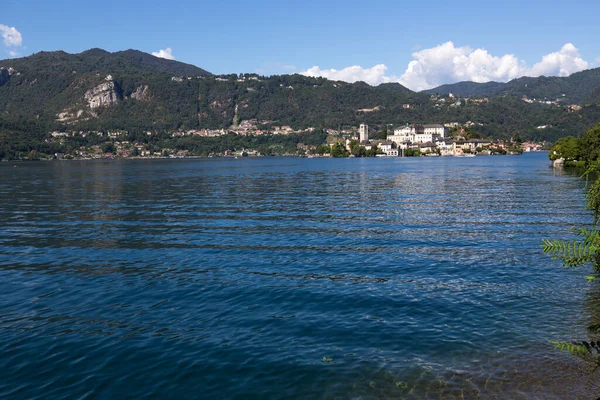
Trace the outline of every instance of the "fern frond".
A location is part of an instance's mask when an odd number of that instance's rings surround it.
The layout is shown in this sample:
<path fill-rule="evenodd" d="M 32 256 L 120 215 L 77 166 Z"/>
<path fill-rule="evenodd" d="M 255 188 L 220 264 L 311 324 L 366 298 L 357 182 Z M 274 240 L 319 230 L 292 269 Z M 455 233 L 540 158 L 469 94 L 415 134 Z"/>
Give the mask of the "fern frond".
<path fill-rule="evenodd" d="M 562 351 L 567 350 L 573 355 L 582 357 L 591 354 L 590 345 L 587 346 L 582 343 L 560 342 L 551 342 L 554 344 L 555 348 Z"/>
<path fill-rule="evenodd" d="M 551 254 L 554 259 L 558 259 L 563 261 L 563 265 L 572 268 L 581 266 L 588 262 L 594 261 L 596 254 L 600 248 L 599 247 L 596 240 L 589 240 L 586 237 L 586 240 L 582 241 L 549 240 L 545 239 L 542 244 L 544 253 Z"/>
<path fill-rule="evenodd" d="M 584 243 L 594 243 L 599 244 L 600 242 L 600 231 L 595 228 L 591 229 L 592 230 L 585 228 L 587 227 L 581 227 L 579 228 L 572 228 L 572 231 L 576 233 L 576 235 L 577 235 L 584 238 Z"/>

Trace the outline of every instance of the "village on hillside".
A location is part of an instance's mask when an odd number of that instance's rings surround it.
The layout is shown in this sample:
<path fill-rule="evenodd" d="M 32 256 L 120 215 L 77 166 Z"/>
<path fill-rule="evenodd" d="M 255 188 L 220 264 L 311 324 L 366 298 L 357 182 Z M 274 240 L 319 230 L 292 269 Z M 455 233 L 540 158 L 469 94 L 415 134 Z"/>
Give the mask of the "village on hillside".
<path fill-rule="evenodd" d="M 339 156 L 335 149 L 342 150 L 341 156 L 365 156 L 392 157 L 415 156 L 463 156 L 509 154 L 544 150 L 545 143 L 522 142 L 519 137 L 506 140 L 481 138 L 474 129 L 480 124 L 469 122 L 461 124 L 455 122 L 442 124 L 409 124 L 393 128 L 391 124 L 387 125 L 381 130 L 375 129 L 366 124 L 343 129 L 334 129 L 330 128 L 322 130 L 326 142 L 320 145 L 303 143 L 301 138 L 322 131 L 311 127 L 300 130 L 294 129 L 290 126 L 279 126 L 273 121 L 259 121 L 255 119 L 241 121 L 238 125 L 225 129 L 178 130 L 166 133 L 148 131 L 143 135 L 150 139 L 157 137 L 167 138 L 171 141 L 188 140 L 218 139 L 227 135 L 233 135 L 239 137 L 264 137 L 273 141 L 278 137 L 290 135 L 298 135 L 301 142 L 297 144 L 295 149 L 286 151 L 277 155 L 298 155 L 312 157 L 334 157 Z M 150 144 L 151 140 L 132 140 L 128 132 L 123 130 L 91 131 L 51 132 L 45 143 L 64 144 L 68 142 L 92 138 L 95 144 L 81 147 L 71 152 L 56 153 L 54 158 L 73 158 L 82 159 L 105 158 L 153 158 L 158 157 L 181 158 L 193 156 L 256 156 L 265 155 L 257 148 L 231 148 L 199 154 L 173 146 L 158 146 Z"/>

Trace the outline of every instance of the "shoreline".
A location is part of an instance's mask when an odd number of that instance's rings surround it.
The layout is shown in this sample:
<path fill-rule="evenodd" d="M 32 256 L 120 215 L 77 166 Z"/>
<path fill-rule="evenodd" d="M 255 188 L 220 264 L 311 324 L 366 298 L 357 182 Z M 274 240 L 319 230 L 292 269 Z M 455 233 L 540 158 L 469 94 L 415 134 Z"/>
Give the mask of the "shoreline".
<path fill-rule="evenodd" d="M 337 157 L 314 155 L 269 155 L 247 156 L 197 156 L 175 157 L 138 157 L 109 157 L 87 158 L 55 158 L 28 160 L 29 159 L 7 160 L 0 160 L 0 163 L 23 162 L 41 162 L 64 161 L 104 161 L 127 160 L 176 160 L 199 159 L 249 159 L 264 158 L 287 157 L 292 157 L 310 159 L 360 158 L 389 159 L 409 159 L 432 158 L 464 158 L 485 157 L 508 156 L 520 156 L 526 153 L 547 153 L 547 151 L 533 151 L 529 152 L 504 154 L 476 154 L 468 156 L 462 155 L 440 155 L 434 156 L 426 155 L 405 157 L 395 156 L 387 156 L 383 155 L 374 157 Z"/>

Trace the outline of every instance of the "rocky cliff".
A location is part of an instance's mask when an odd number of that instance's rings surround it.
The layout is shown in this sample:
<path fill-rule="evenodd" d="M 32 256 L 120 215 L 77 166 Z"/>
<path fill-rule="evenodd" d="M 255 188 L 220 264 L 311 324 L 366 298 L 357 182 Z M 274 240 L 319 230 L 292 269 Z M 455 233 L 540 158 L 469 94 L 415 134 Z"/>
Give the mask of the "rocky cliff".
<path fill-rule="evenodd" d="M 138 87 L 137 87 L 135 91 L 131 94 L 131 98 L 142 101 L 150 101 L 151 99 L 149 87 L 148 85 L 142 85 Z"/>
<path fill-rule="evenodd" d="M 88 102 L 89 108 L 94 109 L 100 107 L 110 106 L 117 103 L 120 99 L 120 91 L 117 85 L 110 75 L 106 77 L 106 81 L 95 87 L 89 90 L 84 95 L 84 99 Z"/>

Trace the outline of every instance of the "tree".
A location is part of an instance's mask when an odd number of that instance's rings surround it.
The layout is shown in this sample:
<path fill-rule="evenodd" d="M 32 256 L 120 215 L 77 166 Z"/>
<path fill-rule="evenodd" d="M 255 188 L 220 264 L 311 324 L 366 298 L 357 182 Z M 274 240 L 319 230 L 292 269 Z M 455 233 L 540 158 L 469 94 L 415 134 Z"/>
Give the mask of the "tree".
<path fill-rule="evenodd" d="M 325 144 L 318 145 L 315 151 L 316 153 L 321 155 L 328 154 L 330 153 L 331 149 L 329 145 Z"/>
<path fill-rule="evenodd" d="M 518 133 L 517 133 L 512 137 L 512 141 L 517 144 L 519 145 L 523 143 L 523 141 L 520 134 Z"/>
<path fill-rule="evenodd" d="M 366 154 L 366 149 L 365 147 L 360 145 L 357 140 L 352 140 L 349 145 L 351 154 L 356 157 L 364 157 Z"/>
<path fill-rule="evenodd" d="M 592 275 L 585 276 L 588 281 L 593 281 L 600 277 L 600 231 L 599 227 L 600 217 L 600 157 L 600 124 L 586 132 L 580 143 L 591 146 L 585 149 L 581 148 L 582 157 L 587 166 L 584 174 L 585 178 L 596 177 L 589 189 L 587 195 L 587 208 L 593 211 L 593 222 L 591 227 L 582 227 L 576 232 L 582 239 L 570 241 L 547 239 L 543 241 L 543 252 L 552 255 L 553 259 L 560 259 L 565 267 L 578 268 L 589 264 L 592 268 Z M 554 343 L 555 347 L 561 350 L 568 350 L 572 354 L 597 364 L 594 373 L 600 368 L 600 324 L 593 324 L 587 328 L 592 340 L 587 341 L 565 342 L 558 341 Z M 564 138 L 563 145 L 568 142 L 571 146 L 574 138 Z"/>
<path fill-rule="evenodd" d="M 464 136 L 466 140 L 473 139 L 477 139 L 481 138 L 481 135 L 477 132 L 476 131 L 466 127 Z"/>
<path fill-rule="evenodd" d="M 582 159 L 579 161 L 584 161 L 586 164 L 586 166 L 597 160 L 600 155 L 600 123 L 593 128 L 589 130 L 581 137 L 580 142 L 580 154 Z"/>
<path fill-rule="evenodd" d="M 562 158 L 566 161 L 570 161 L 577 160 L 580 155 L 579 141 L 576 137 L 568 136 L 558 140 L 555 144 L 550 150 L 549 155 L 550 160 L 554 160 Z"/>
<path fill-rule="evenodd" d="M 31 150 L 28 155 L 28 159 L 31 160 L 38 160 L 39 158 L 38 154 L 36 150 Z"/>
<path fill-rule="evenodd" d="M 367 157 L 376 157 L 377 154 L 384 153 L 376 146 L 374 146 L 370 148 L 372 149 L 366 150 L 365 155 Z"/>
<path fill-rule="evenodd" d="M 388 130 L 386 126 L 384 129 L 378 132 L 374 133 L 372 139 L 377 140 L 387 140 Z"/>
<path fill-rule="evenodd" d="M 103 144 L 101 148 L 103 152 L 104 153 L 113 153 L 116 151 L 112 142 L 107 142 Z"/>
<path fill-rule="evenodd" d="M 348 153 L 345 148 L 343 144 L 339 142 L 337 142 L 332 146 L 331 151 L 331 156 L 337 158 L 339 158 L 348 157 Z"/>

